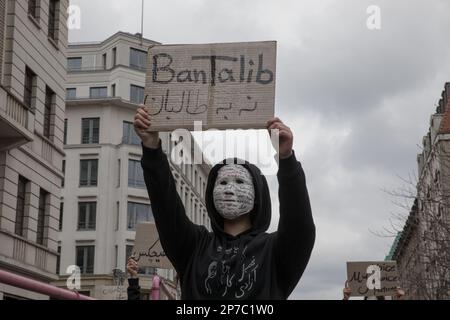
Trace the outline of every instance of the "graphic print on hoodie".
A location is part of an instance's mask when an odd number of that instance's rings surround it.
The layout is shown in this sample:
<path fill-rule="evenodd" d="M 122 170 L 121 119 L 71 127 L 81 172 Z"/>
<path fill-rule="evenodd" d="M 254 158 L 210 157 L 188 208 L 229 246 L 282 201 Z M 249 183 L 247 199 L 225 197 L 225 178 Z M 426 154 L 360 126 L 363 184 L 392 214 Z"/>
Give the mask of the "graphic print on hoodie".
<path fill-rule="evenodd" d="M 213 190 L 219 169 L 225 165 L 225 161 L 213 167 L 209 174 L 205 197 L 205 201 L 213 232 L 209 232 L 205 227 L 193 224 L 186 215 L 184 207 L 176 190 L 176 185 L 167 158 L 160 146 L 157 150 L 143 147 L 142 166 L 156 224 L 163 249 L 181 278 L 182 299 L 287 299 L 299 281 L 309 260 L 315 239 L 315 229 L 303 170 L 294 153 L 290 158 L 280 160 L 278 175 L 279 187 L 280 219 L 277 232 L 267 233 L 271 218 L 271 206 L 270 195 L 266 179 L 257 167 L 246 162 L 242 165 L 251 173 L 255 189 L 255 205 L 250 214 L 252 228 L 236 236 L 232 236 L 224 232 L 223 219 L 214 207 Z"/>

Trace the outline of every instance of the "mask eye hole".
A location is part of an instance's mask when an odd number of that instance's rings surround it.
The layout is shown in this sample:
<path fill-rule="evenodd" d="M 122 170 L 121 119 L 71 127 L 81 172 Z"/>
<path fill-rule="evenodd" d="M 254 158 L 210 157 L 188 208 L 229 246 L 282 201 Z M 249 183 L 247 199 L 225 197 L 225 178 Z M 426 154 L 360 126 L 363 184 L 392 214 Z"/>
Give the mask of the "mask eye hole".
<path fill-rule="evenodd" d="M 223 181 L 220 182 L 220 185 L 227 185 L 227 182 L 223 180 Z"/>
<path fill-rule="evenodd" d="M 242 184 L 245 182 L 241 179 L 236 179 L 236 183 L 238 184 Z"/>

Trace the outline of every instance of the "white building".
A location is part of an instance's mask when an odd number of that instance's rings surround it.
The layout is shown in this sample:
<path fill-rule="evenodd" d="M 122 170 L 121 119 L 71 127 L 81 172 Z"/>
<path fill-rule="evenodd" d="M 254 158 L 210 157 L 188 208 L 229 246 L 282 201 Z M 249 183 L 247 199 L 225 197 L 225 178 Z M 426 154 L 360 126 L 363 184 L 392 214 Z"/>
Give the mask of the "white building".
<path fill-rule="evenodd" d="M 143 102 L 148 47 L 157 43 L 122 31 L 99 43 L 70 44 L 68 51 L 68 65 L 65 144 L 65 178 L 61 201 L 63 205 L 61 212 L 61 230 L 59 240 L 61 255 L 60 269 L 61 281 L 58 285 L 65 286 L 67 266 L 78 265 L 82 272 L 82 292 L 95 296 L 97 287 L 112 284 L 112 269 L 125 270 L 126 260 L 133 248 L 136 224 L 141 221 L 152 221 L 153 217 L 140 163 L 142 149 L 132 124 L 138 104 Z M 190 218 L 196 223 L 209 225 L 204 199 L 206 180 L 210 169 L 209 165 L 185 165 L 179 166 L 172 164 L 172 169 L 177 181 L 177 186 Z M 161 134 L 164 150 L 169 153 L 174 144 L 169 142 L 170 134 Z M 150 276 L 141 276 L 141 286 L 147 294 L 150 287 Z M 157 270 L 159 274 L 169 280 L 174 281 L 174 271 Z M 148 275 L 153 274 L 153 270 L 141 270 Z"/>
<path fill-rule="evenodd" d="M 50 282 L 56 280 L 58 228 L 62 174 L 65 90 L 67 37 L 68 31 L 66 27 L 68 0 L 22 0 L 12 1 L 0 0 L 0 269 L 8 271 L 44 282 Z M 0 298 L 49 299 L 47 296 L 5 285 L 0 283 Z"/>

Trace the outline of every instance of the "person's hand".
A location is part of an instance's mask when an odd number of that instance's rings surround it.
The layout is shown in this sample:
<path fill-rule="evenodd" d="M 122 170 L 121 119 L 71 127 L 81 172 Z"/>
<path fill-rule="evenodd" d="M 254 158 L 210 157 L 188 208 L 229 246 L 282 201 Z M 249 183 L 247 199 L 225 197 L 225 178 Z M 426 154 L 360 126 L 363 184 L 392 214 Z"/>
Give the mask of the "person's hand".
<path fill-rule="evenodd" d="M 395 291 L 395 296 L 397 300 L 403 300 L 405 296 L 405 291 L 403 290 L 399 287 L 397 287 Z"/>
<path fill-rule="evenodd" d="M 349 298 L 351 294 L 351 289 L 347 287 L 346 286 L 343 290 L 343 300 L 349 300 Z"/>
<path fill-rule="evenodd" d="M 147 110 L 145 106 L 141 104 L 138 108 L 135 115 L 134 122 L 134 128 L 137 134 L 141 139 L 144 146 L 148 148 L 152 148 L 154 149 L 158 148 L 159 144 L 159 137 L 158 132 L 149 132 L 148 129 L 151 125 L 151 118 L 148 114 Z"/>
<path fill-rule="evenodd" d="M 291 129 L 287 126 L 278 118 L 273 118 L 267 122 L 267 128 L 271 136 L 272 134 L 272 130 L 278 129 L 279 131 L 277 135 L 272 138 L 279 139 L 279 150 L 277 150 L 280 159 L 285 159 L 289 158 L 292 154 L 293 142 L 293 135 Z"/>
<path fill-rule="evenodd" d="M 137 278 L 138 276 L 138 265 L 136 261 L 133 257 L 129 257 L 127 263 L 127 270 L 130 275 L 131 278 Z"/>

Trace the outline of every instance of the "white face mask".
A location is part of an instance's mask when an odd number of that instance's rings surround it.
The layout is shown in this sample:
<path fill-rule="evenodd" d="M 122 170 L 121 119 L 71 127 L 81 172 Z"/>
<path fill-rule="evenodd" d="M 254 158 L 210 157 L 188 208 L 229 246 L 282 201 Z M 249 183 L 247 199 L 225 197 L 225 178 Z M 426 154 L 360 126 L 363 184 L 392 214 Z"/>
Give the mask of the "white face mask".
<path fill-rule="evenodd" d="M 228 220 L 232 220 L 238 217 L 248 213 L 254 208 L 255 193 L 252 176 L 246 168 L 240 165 L 230 164 L 222 167 L 218 172 L 213 191 L 213 197 L 215 208 L 222 217 Z"/>

